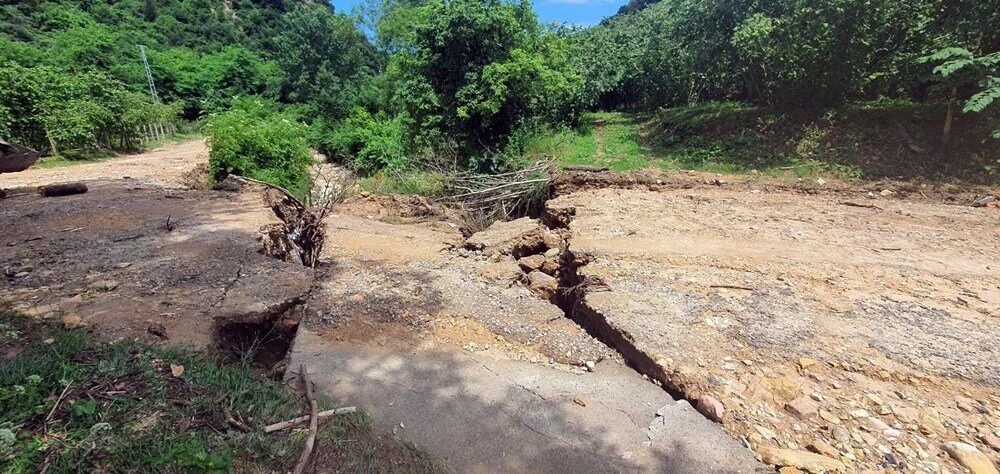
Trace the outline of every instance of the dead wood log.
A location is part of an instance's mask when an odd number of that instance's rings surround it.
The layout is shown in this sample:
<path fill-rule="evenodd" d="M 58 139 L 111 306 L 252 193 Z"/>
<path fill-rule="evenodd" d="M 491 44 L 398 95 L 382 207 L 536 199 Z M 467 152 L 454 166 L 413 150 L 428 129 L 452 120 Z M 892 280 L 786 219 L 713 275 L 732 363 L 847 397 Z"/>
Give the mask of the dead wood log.
<path fill-rule="evenodd" d="M 311 417 L 310 414 L 298 417 L 269 425 L 265 427 L 264 432 L 269 433 L 282 430 L 296 426 L 309 421 Z M 317 418 L 322 419 L 338 415 L 353 413 L 357 411 L 356 407 L 350 406 L 322 411 L 317 413 Z"/>
<path fill-rule="evenodd" d="M 302 474 L 305 470 L 314 447 L 316 435 L 318 427 L 318 408 L 311 383 L 308 379 L 306 366 L 303 363 L 300 367 L 299 376 L 305 390 L 305 395 L 310 407 L 310 418 L 309 431 L 304 448 L 294 469 L 292 474 Z"/>
<path fill-rule="evenodd" d="M 45 197 L 50 197 L 70 195 L 85 193 L 88 191 L 87 185 L 81 182 L 77 182 L 73 183 L 68 183 L 48 185 L 39 187 L 39 193 Z"/>
<path fill-rule="evenodd" d="M 562 167 L 563 171 L 593 172 L 605 172 L 610 170 L 610 168 L 606 166 L 575 165 L 568 165 Z"/>

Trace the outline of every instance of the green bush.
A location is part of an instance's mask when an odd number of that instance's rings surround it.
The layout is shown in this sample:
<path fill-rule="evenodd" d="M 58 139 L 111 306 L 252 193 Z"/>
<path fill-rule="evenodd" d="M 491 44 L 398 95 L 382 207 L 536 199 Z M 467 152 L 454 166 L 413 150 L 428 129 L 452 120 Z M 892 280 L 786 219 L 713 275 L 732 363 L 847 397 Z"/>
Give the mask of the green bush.
<path fill-rule="evenodd" d="M 234 109 L 210 116 L 203 129 L 210 149 L 209 170 L 215 179 L 221 179 L 231 173 L 267 182 L 284 188 L 300 198 L 306 195 L 311 184 L 309 168 L 313 161 L 307 140 L 308 127 L 276 111 L 273 105 L 261 100 L 251 101 L 243 100 L 235 103 Z"/>
<path fill-rule="evenodd" d="M 152 103 L 145 94 L 130 91 L 124 84 L 103 73 L 74 73 L 55 68 L 42 66 L 29 68 L 11 63 L 0 65 L 0 132 L 14 141 L 53 154 L 69 151 L 85 153 L 100 148 L 128 151 L 139 149 L 139 139 L 145 136 L 141 126 L 152 123 L 168 123 L 174 121 L 178 112 L 177 106 Z"/>
<path fill-rule="evenodd" d="M 322 151 L 332 158 L 345 164 L 358 173 L 368 175 L 381 171 L 398 172 L 407 165 L 406 149 L 407 125 L 407 118 L 405 114 L 395 117 L 390 117 L 383 113 L 373 115 L 363 109 L 358 108 L 331 133 L 328 140 L 323 140 Z"/>

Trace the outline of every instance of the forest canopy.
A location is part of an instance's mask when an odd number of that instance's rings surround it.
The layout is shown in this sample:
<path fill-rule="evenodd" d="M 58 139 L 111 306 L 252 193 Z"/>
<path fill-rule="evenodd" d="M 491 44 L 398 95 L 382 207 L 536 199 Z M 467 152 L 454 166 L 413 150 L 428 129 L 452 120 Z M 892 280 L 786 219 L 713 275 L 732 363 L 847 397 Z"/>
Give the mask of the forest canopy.
<path fill-rule="evenodd" d="M 623 108 L 649 111 L 715 101 L 732 101 L 769 108 L 824 109 L 864 100 L 945 101 L 968 113 L 990 113 L 1000 95 L 1000 6 L 996 0 L 774 0 L 634 0 L 597 26 L 586 28 L 541 24 L 527 0 L 370 0 L 353 12 L 337 12 L 328 3 L 303 0 L 36 0 L 0 5 L 0 134 L 52 154 L 68 148 L 134 149 L 136 132 L 147 122 L 197 120 L 229 110 L 238 99 L 249 97 L 276 110 L 284 120 L 297 121 L 310 146 L 366 175 L 427 162 L 496 172 L 518 166 L 517 154 L 527 138 L 541 130 L 575 125 L 586 110 Z M 151 102 L 138 45 L 144 45 L 161 104 Z"/>

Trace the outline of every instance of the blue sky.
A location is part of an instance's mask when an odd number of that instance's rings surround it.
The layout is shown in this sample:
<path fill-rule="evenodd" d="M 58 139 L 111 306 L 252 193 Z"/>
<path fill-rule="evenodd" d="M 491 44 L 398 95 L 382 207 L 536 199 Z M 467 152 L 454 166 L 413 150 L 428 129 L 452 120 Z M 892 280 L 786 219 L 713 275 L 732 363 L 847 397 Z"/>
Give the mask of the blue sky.
<path fill-rule="evenodd" d="M 565 22 L 582 26 L 594 26 L 602 19 L 614 14 L 621 5 L 625 4 L 628 0 L 533 0 L 533 7 L 540 20 L 545 23 L 554 22 L 561 23 Z M 338 12 L 349 13 L 358 0 L 329 0 Z"/>

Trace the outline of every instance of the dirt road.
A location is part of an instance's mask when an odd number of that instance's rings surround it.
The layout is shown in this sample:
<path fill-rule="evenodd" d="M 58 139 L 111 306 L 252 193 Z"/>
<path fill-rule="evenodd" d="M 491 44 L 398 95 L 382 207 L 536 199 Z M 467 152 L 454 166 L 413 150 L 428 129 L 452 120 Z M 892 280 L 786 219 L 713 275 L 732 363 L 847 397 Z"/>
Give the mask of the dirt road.
<path fill-rule="evenodd" d="M 151 151 L 133 155 L 91 163 L 43 169 L 34 168 L 18 173 L 0 174 L 0 188 L 30 187 L 69 181 L 102 181 L 126 179 L 168 187 L 180 187 L 182 175 L 201 163 L 207 163 L 208 153 L 204 140 L 195 140 L 178 144 L 169 144 Z"/>
<path fill-rule="evenodd" d="M 35 316 L 91 327 L 106 338 L 128 337 L 239 352 L 253 347 L 266 371 L 289 367 L 308 364 L 324 392 L 373 413 L 378 427 L 418 445 L 457 470 L 756 472 L 765 464 L 817 471 L 983 472 L 1000 457 L 1000 264 L 1000 208 L 949 204 L 918 187 L 913 198 L 901 198 L 904 188 L 873 193 L 846 186 L 804 190 L 763 179 L 670 173 L 561 179 L 541 219 L 523 218 L 465 238 L 451 215 L 419 198 L 372 196 L 349 199 L 328 216 L 323 264 L 315 271 L 260 255 L 257 229 L 276 220 L 254 188 L 235 193 L 176 189 L 183 162 L 193 167 L 201 145 L 185 144 L 185 158 L 170 158 L 165 150 L 126 159 L 134 164 L 102 163 L 83 174 L 104 183 L 85 195 L 46 199 L 28 192 L 0 201 L 1 298 Z M 22 185 L 61 179 L 39 171 Z M 125 169 L 148 170 L 125 181 L 116 174 Z M 709 423 L 692 405 L 719 423 Z"/>

